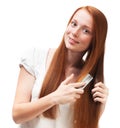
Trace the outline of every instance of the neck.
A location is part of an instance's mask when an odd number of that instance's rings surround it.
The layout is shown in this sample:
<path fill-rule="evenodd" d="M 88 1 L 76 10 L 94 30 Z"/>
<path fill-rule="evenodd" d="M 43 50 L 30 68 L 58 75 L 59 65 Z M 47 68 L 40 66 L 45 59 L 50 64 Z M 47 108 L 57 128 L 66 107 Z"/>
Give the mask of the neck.
<path fill-rule="evenodd" d="M 66 67 L 74 67 L 78 68 L 82 66 L 80 65 L 82 61 L 83 53 L 79 52 L 75 52 L 68 50 L 66 57 Z"/>

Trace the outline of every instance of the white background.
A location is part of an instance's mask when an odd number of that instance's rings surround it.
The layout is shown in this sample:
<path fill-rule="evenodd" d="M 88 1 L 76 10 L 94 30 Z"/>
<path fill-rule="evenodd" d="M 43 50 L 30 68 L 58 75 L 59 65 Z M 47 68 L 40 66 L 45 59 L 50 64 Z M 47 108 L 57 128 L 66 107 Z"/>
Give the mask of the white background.
<path fill-rule="evenodd" d="M 15 93 L 15 91 L 19 69 L 19 64 L 20 58 L 23 52 L 24 51 L 32 47 L 56 47 L 60 43 L 68 21 L 75 9 L 83 5 L 90 5 L 94 6 L 98 8 L 107 16 L 109 28 L 106 43 L 105 66 L 105 82 L 109 89 L 109 96 L 106 108 L 104 113 L 101 118 L 100 123 L 100 128 L 120 128 L 119 118 L 120 112 L 119 96 L 120 98 L 119 87 L 120 85 L 119 80 L 120 74 L 119 76 L 120 68 L 120 57 L 118 57 L 120 54 L 120 41 L 119 37 L 120 23 L 119 16 L 120 8 L 117 0 L 112 1 L 98 0 L 42 0 L 44 1 L 38 0 L 0 0 L 0 128 L 16 128 L 16 124 L 12 120 L 12 113 L 11 115 L 13 101 Z"/>

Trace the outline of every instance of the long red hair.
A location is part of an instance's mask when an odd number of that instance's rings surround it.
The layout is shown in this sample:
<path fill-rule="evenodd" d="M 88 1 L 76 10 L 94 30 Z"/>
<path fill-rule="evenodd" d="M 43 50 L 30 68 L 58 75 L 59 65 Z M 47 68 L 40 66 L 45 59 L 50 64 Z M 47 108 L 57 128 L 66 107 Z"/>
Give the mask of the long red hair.
<path fill-rule="evenodd" d="M 94 78 L 94 79 L 85 90 L 84 94 L 81 97 L 81 98 L 74 103 L 74 109 L 73 124 L 73 128 L 98 128 L 98 126 L 100 115 L 100 103 L 98 102 L 94 102 L 92 97 L 91 90 L 96 82 L 100 81 L 104 82 L 104 66 L 103 68 L 104 63 L 104 59 L 105 43 L 107 32 L 107 21 L 105 16 L 101 11 L 94 7 L 90 6 L 83 6 L 85 7 L 78 8 L 73 14 L 70 19 L 68 23 L 69 24 L 75 14 L 78 10 L 83 9 L 87 10 L 92 17 L 94 21 L 94 36 L 91 42 L 91 44 L 89 48 L 86 52 L 87 52 L 87 56 L 85 60 L 84 59 L 84 64 L 81 73 L 80 73 L 77 81 L 81 81 L 81 80 L 86 74 L 90 73 Z M 67 52 L 67 50 L 65 46 L 64 39 L 62 39 L 62 40 L 54 55 L 50 66 L 46 74 L 45 78 L 43 82 L 43 86 L 41 91 L 40 96 L 41 97 L 45 96 L 54 91 L 57 89 L 63 79 L 63 76 L 65 72 L 65 56 Z M 55 119 L 56 117 L 57 111 L 56 111 L 58 106 L 54 106 L 48 110 L 43 113 L 44 116 L 50 118 Z"/>

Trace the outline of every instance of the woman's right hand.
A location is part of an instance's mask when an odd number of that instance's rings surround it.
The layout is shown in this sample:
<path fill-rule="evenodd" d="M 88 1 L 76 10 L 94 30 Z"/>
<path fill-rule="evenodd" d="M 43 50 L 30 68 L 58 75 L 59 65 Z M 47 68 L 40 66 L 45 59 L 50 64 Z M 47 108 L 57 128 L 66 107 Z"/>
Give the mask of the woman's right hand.
<path fill-rule="evenodd" d="M 22 67 L 21 68 L 19 76 L 18 81 L 15 98 L 13 106 L 12 115 L 13 113 L 13 120 L 17 123 L 23 123 L 31 120 L 42 114 L 44 112 L 55 105 L 59 104 L 63 104 L 72 102 L 76 101 L 76 99 L 80 98 L 80 96 L 83 92 L 83 90 L 81 89 L 75 89 L 78 87 L 83 85 L 80 83 L 71 83 L 69 82 L 73 79 L 73 75 L 69 76 L 66 80 L 63 81 L 55 92 L 51 93 L 50 94 L 36 100 L 32 102 L 30 102 L 32 88 L 33 88 L 35 80 L 35 78 Z"/>
<path fill-rule="evenodd" d="M 57 89 L 57 90 L 52 93 L 50 94 L 52 94 L 55 101 L 55 104 L 64 104 L 74 102 L 82 96 L 80 95 L 84 93 L 84 90 L 81 88 L 79 87 L 83 87 L 85 83 L 79 82 L 71 83 L 70 81 L 73 79 L 74 75 L 75 74 L 72 74 L 64 80 Z"/>

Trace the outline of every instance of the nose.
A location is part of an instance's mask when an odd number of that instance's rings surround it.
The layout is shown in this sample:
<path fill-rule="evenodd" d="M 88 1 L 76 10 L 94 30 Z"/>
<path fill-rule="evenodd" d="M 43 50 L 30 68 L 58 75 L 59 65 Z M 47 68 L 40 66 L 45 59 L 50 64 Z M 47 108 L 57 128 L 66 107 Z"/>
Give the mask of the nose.
<path fill-rule="evenodd" d="M 72 30 L 72 34 L 74 37 L 78 37 L 79 35 L 79 28 L 75 28 Z"/>

